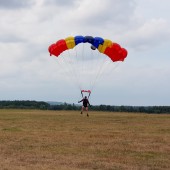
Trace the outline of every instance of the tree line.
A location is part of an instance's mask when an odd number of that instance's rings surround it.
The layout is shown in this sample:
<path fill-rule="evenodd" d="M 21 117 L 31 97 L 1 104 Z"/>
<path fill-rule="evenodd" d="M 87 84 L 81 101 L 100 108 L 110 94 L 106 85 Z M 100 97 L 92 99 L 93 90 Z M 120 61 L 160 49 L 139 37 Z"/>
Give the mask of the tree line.
<path fill-rule="evenodd" d="M 0 109 L 32 109 L 51 110 L 80 110 L 81 108 L 81 106 L 80 105 L 70 104 L 65 103 L 57 105 L 52 105 L 46 102 L 42 101 L 38 101 L 22 100 L 16 100 L 14 101 L 0 101 Z M 154 113 L 158 114 L 165 113 L 170 113 L 170 106 L 120 106 L 102 105 L 94 105 L 90 107 L 89 106 L 89 110 L 95 111 L 99 111 L 118 112 L 129 112 L 146 113 Z"/>
<path fill-rule="evenodd" d="M 35 101 L 25 100 L 15 100 L 13 101 L 0 101 L 0 109 L 9 109 L 7 108 L 11 109 L 9 108 L 14 109 L 48 109 L 50 105 L 47 103 L 42 101 L 42 102 Z"/>

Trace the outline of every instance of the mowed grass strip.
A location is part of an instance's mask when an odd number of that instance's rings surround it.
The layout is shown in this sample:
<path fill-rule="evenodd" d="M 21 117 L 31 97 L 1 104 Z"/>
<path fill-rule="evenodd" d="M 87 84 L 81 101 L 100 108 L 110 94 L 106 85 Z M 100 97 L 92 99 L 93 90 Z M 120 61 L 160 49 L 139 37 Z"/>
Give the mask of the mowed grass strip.
<path fill-rule="evenodd" d="M 2 109 L 0 112 L 0 169 L 5 170 L 30 170 L 35 169 L 44 170 L 48 169 L 71 170 L 85 169 L 88 170 L 97 169 L 101 170 L 128 169 L 170 169 L 170 115 L 166 114 L 161 115 L 157 114 L 122 113 L 102 112 L 90 112 L 90 117 L 88 118 L 85 114 L 81 115 L 80 112 L 74 111 L 51 111 L 29 110 L 8 110 Z"/>

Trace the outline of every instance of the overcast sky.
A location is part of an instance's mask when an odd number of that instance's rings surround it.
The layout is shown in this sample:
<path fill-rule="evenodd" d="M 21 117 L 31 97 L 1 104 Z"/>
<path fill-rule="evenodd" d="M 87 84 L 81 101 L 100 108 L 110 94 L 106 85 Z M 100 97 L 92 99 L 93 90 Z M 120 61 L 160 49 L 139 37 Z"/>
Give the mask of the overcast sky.
<path fill-rule="evenodd" d="M 25 100 L 54 101 L 76 103 L 81 98 L 79 89 L 68 75 L 60 74 L 60 68 L 55 57 L 50 57 L 48 51 L 48 46 L 60 39 L 70 36 L 83 35 L 99 36 L 117 42 L 128 50 L 128 55 L 124 62 L 120 63 L 108 76 L 103 76 L 96 84 L 91 96 L 91 104 L 98 104 L 123 105 L 169 105 L 170 99 L 170 13 L 169 9 L 170 5 L 170 0 L 74 0 L 0 0 L 0 100 Z"/>

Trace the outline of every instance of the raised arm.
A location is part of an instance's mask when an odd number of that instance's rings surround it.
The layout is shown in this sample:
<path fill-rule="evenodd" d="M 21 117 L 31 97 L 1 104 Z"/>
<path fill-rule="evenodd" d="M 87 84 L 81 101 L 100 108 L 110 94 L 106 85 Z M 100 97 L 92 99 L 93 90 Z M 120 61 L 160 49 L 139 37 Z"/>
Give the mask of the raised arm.
<path fill-rule="evenodd" d="M 78 103 L 82 102 L 83 100 L 83 98 L 80 102 L 79 100 Z"/>

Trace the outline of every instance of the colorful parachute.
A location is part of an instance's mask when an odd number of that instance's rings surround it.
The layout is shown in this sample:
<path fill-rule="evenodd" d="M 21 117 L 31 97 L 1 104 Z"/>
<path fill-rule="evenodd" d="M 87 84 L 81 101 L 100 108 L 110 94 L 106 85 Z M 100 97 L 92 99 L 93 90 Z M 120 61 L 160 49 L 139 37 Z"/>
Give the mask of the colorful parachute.
<path fill-rule="evenodd" d="M 49 50 L 50 55 L 54 55 L 58 57 L 63 51 L 70 49 L 72 49 L 77 45 L 81 43 L 90 43 L 91 45 L 91 49 L 93 50 L 98 49 L 99 52 L 104 54 L 108 56 L 113 62 L 120 61 L 124 61 L 128 53 L 126 49 L 122 48 L 119 44 L 115 43 L 110 40 L 101 38 L 101 37 L 83 36 L 79 36 L 71 37 L 71 36 L 64 39 L 59 40 L 55 43 L 49 46 L 48 50 Z"/>

